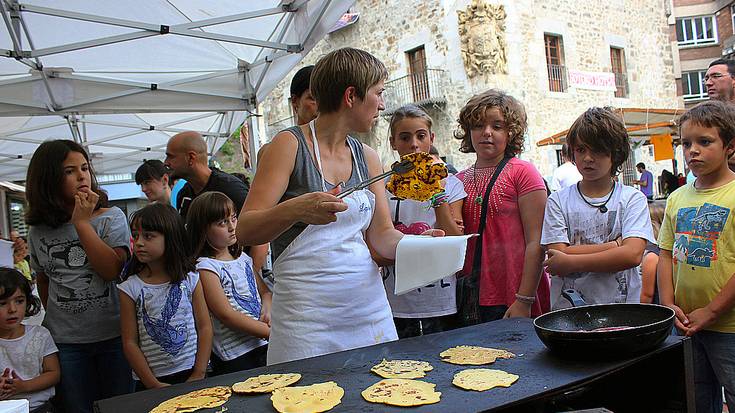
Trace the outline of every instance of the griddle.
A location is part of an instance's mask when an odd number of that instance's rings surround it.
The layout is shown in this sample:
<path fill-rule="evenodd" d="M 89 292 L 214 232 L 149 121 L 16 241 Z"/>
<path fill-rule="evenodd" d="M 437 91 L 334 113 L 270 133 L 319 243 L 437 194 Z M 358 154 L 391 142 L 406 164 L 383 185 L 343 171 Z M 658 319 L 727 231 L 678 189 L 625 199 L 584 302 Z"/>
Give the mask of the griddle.
<path fill-rule="evenodd" d="M 408 339 L 225 375 L 159 389 L 144 391 L 95 402 L 95 411 L 101 413 L 124 413 L 147 412 L 163 401 L 193 390 L 220 385 L 229 385 L 259 374 L 299 372 L 303 377 L 296 385 L 306 385 L 333 380 L 346 391 L 341 403 L 329 412 L 473 412 L 496 411 L 562 392 L 572 386 L 607 376 L 617 371 L 645 360 L 653 355 L 682 345 L 682 337 L 670 337 L 658 347 L 644 354 L 620 360 L 578 361 L 561 359 L 551 353 L 536 336 L 531 318 L 501 320 L 450 331 Z M 436 390 L 442 393 L 440 403 L 410 408 L 405 408 L 369 403 L 359 393 L 382 378 L 370 373 L 371 367 L 384 358 L 421 360 L 430 362 L 434 367 L 422 380 L 437 384 Z M 519 380 L 509 388 L 497 388 L 482 392 L 461 390 L 451 384 L 454 374 L 464 369 L 481 367 L 500 369 L 520 376 Z M 458 345 L 475 345 L 510 350 L 517 358 L 497 361 L 493 364 L 482 366 L 460 366 L 440 361 L 439 352 Z M 225 405 L 229 413 L 242 412 L 274 412 L 269 395 L 243 396 L 233 394 Z M 200 412 L 217 412 L 218 408 L 201 410 Z"/>

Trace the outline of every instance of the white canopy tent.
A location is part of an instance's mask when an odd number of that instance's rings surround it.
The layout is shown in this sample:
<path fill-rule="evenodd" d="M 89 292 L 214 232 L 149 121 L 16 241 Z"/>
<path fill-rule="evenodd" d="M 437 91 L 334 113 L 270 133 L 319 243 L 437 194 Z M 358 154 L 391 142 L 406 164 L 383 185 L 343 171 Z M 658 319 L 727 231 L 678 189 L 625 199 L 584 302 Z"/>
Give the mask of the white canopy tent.
<path fill-rule="evenodd" d="M 133 172 L 142 159 L 161 159 L 169 136 L 184 130 L 197 130 L 207 137 L 210 151 L 214 152 L 265 96 L 290 72 L 351 6 L 354 0 L 64 0 L 0 0 L 4 28 L 0 33 L 0 72 L 0 180 L 23 180 L 30 157 L 38 144 L 47 139 L 71 138 L 87 146 L 99 173 Z M 257 138 L 251 139 L 251 152 L 255 153 Z"/>

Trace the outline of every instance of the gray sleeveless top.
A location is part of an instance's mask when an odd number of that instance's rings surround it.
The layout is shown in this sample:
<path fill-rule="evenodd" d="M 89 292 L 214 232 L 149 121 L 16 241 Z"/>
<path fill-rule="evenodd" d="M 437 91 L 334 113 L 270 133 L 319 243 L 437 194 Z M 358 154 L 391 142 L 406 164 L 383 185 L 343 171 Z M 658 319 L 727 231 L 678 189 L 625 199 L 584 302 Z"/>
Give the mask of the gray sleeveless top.
<path fill-rule="evenodd" d="M 306 193 L 322 191 L 322 176 L 308 148 L 306 139 L 300 127 L 296 126 L 286 129 L 297 138 L 298 145 L 293 172 L 290 177 L 288 186 L 279 203 Z M 359 178 L 354 166 L 360 167 L 360 173 L 365 177 L 369 176 L 362 145 L 357 139 L 347 136 L 347 142 L 351 147 L 354 158 L 351 176 L 345 184 L 346 188 L 359 184 Z M 291 242 L 306 228 L 307 224 L 298 222 L 271 242 L 273 256 L 274 262 Z M 328 190 L 334 188 L 334 184 L 324 181 Z"/>

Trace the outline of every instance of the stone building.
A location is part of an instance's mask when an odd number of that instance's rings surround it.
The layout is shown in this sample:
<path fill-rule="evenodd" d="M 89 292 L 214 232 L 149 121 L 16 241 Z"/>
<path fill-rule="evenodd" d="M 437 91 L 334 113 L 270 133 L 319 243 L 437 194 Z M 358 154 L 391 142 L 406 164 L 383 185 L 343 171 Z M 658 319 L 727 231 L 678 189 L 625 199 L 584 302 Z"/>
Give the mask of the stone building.
<path fill-rule="evenodd" d="M 304 60 L 301 65 L 313 64 L 324 53 L 345 45 L 369 50 L 385 63 L 390 73 L 386 86 L 386 115 L 402 104 L 417 103 L 425 107 L 434 119 L 437 149 L 460 169 L 472 164 L 475 156 L 458 152 L 459 142 L 452 137 L 460 109 L 472 94 L 491 88 L 503 89 L 524 102 L 528 113 L 529 125 L 523 158 L 532 161 L 546 178 L 558 164 L 559 146 L 537 147 L 537 141 L 568 128 L 576 117 L 590 106 L 674 108 L 678 105 L 667 16 L 661 0 L 612 0 L 606 1 L 534 0 L 357 0 L 350 12 L 360 14 L 357 22 L 332 33 L 322 40 Z M 289 75 L 261 105 L 261 136 L 266 140 L 293 123 L 288 94 Z M 384 116 L 369 135 L 360 138 L 377 150 L 386 165 L 396 158 L 388 143 L 388 116 Z M 649 150 L 637 149 L 636 160 L 649 160 Z"/>

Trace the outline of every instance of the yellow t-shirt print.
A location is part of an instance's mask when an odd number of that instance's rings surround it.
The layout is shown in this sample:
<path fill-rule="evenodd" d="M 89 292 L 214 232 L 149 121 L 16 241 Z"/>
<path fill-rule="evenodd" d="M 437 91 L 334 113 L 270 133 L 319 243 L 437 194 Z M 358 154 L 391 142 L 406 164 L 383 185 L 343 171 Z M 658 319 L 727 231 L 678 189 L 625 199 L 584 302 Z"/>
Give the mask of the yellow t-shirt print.
<path fill-rule="evenodd" d="M 735 273 L 735 223 L 733 219 L 735 204 L 735 180 L 718 188 L 698 190 L 690 183 L 676 191 L 668 198 L 665 216 L 659 236 L 659 248 L 673 252 L 673 278 L 675 294 L 675 303 L 686 313 L 707 306 L 721 290 Z M 707 330 L 735 333 L 735 308 L 719 317 Z"/>
<path fill-rule="evenodd" d="M 716 205 L 706 203 L 698 208 L 694 207 L 682 208 L 677 212 L 675 241 L 673 253 L 675 262 L 702 267 L 711 267 L 712 261 L 717 261 L 717 241 L 730 214 L 730 209 Z"/>

